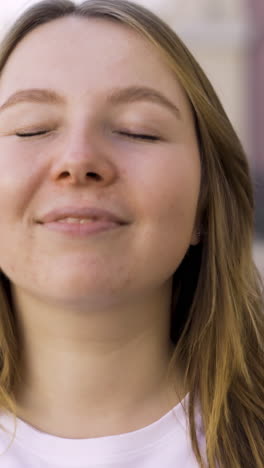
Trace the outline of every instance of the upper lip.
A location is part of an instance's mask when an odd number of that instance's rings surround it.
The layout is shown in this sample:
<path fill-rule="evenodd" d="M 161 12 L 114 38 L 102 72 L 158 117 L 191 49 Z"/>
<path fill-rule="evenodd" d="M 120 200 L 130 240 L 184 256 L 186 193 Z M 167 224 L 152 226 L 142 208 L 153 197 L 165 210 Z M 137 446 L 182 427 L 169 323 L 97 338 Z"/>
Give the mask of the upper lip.
<path fill-rule="evenodd" d="M 42 224 L 59 221 L 59 220 L 67 218 L 76 218 L 80 219 L 87 218 L 95 218 L 99 220 L 105 220 L 110 222 L 114 222 L 120 224 L 127 224 L 127 221 L 118 215 L 112 212 L 107 210 L 94 207 L 66 206 L 68 207 L 57 208 L 48 212 L 39 218 L 37 222 Z"/>

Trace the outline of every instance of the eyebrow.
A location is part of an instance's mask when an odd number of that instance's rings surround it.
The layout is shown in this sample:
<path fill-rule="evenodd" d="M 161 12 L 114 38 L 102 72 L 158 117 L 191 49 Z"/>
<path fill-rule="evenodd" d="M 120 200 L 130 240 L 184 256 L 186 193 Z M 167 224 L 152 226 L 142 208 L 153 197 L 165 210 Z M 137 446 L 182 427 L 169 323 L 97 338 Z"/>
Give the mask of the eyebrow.
<path fill-rule="evenodd" d="M 115 105 L 141 101 L 147 101 L 156 103 L 166 108 L 170 111 L 179 119 L 181 118 L 181 114 L 179 108 L 171 101 L 161 93 L 155 89 L 150 87 L 135 86 L 131 86 L 126 88 L 118 88 L 111 90 L 107 97 L 107 101 L 111 104 Z M 24 90 L 20 90 L 11 95 L 7 100 L 7 101 L 0 106 L 0 112 L 1 112 L 8 108 L 20 103 L 29 102 L 51 104 L 65 104 L 65 99 L 61 95 L 50 89 L 28 89 Z"/>
<path fill-rule="evenodd" d="M 7 101 L 0 106 L 0 112 L 8 108 L 20 103 L 31 102 L 39 103 L 58 104 L 58 103 L 63 105 L 64 101 L 63 97 L 51 90 L 47 89 L 28 89 L 24 90 L 20 90 L 11 95 L 7 100 Z"/>
<path fill-rule="evenodd" d="M 177 106 L 161 93 L 155 89 L 150 87 L 132 86 L 127 88 L 122 89 L 116 89 L 111 92 L 108 99 L 112 104 L 121 104 L 129 102 L 146 101 L 152 102 L 156 103 L 165 107 L 173 113 L 179 119 L 181 118 L 181 114 L 179 109 Z"/>

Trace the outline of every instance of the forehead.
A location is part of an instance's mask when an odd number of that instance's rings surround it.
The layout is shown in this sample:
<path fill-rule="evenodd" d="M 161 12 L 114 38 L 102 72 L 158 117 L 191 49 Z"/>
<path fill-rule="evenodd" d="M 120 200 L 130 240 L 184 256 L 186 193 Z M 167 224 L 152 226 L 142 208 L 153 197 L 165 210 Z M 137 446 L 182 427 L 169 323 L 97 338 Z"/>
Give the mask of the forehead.
<path fill-rule="evenodd" d="M 31 32 L 20 42 L 12 53 L 3 71 L 0 81 L 0 98 L 20 88 L 51 88 L 56 89 L 62 93 L 93 92 L 118 87 L 134 85 L 151 86 L 164 93 L 171 99 L 176 99 L 178 104 L 185 101 L 184 93 L 176 78 L 166 63 L 162 55 L 154 45 L 140 34 L 128 26 L 104 19 L 68 17 L 39 26 Z"/>

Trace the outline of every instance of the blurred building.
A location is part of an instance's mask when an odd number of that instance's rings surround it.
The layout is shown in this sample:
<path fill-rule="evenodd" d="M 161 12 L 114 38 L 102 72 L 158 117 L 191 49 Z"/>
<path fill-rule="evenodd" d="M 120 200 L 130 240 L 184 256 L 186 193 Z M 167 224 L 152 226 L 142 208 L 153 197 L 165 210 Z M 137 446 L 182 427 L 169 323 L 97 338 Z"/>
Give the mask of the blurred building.
<path fill-rule="evenodd" d="M 256 219 L 257 231 L 262 238 L 264 243 L 264 0 L 249 0 L 251 19 L 254 29 L 254 36 L 251 45 L 249 61 L 251 92 L 251 124 L 252 146 L 253 153 L 255 160 L 255 172 L 256 212 Z M 263 274 L 264 272 L 264 254 L 263 256 Z"/>
<path fill-rule="evenodd" d="M 251 46 L 249 59 L 252 96 L 251 105 L 251 112 L 252 122 L 251 128 L 253 139 L 253 148 L 258 168 L 264 176 L 264 95 L 264 0 L 249 0 L 251 22 L 254 29 L 254 34 Z"/>

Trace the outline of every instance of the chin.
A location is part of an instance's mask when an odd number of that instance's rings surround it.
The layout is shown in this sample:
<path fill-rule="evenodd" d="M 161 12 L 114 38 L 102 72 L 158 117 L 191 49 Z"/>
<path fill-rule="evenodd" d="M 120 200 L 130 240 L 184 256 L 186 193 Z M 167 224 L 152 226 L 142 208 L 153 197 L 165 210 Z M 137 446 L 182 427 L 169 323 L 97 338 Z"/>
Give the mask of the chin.
<path fill-rule="evenodd" d="M 83 278 L 79 281 L 73 280 L 58 281 L 51 284 L 46 283 L 42 290 L 38 289 L 37 295 L 43 298 L 44 301 L 50 301 L 55 303 L 59 306 L 67 307 L 67 306 L 71 307 L 74 305 L 87 305 L 99 302 L 106 297 L 107 293 L 107 289 L 103 283 L 102 285 L 97 279 L 97 283 L 85 281 L 84 283 Z M 102 291 L 105 293 L 102 296 Z M 108 284 L 109 287 L 109 281 Z"/>

